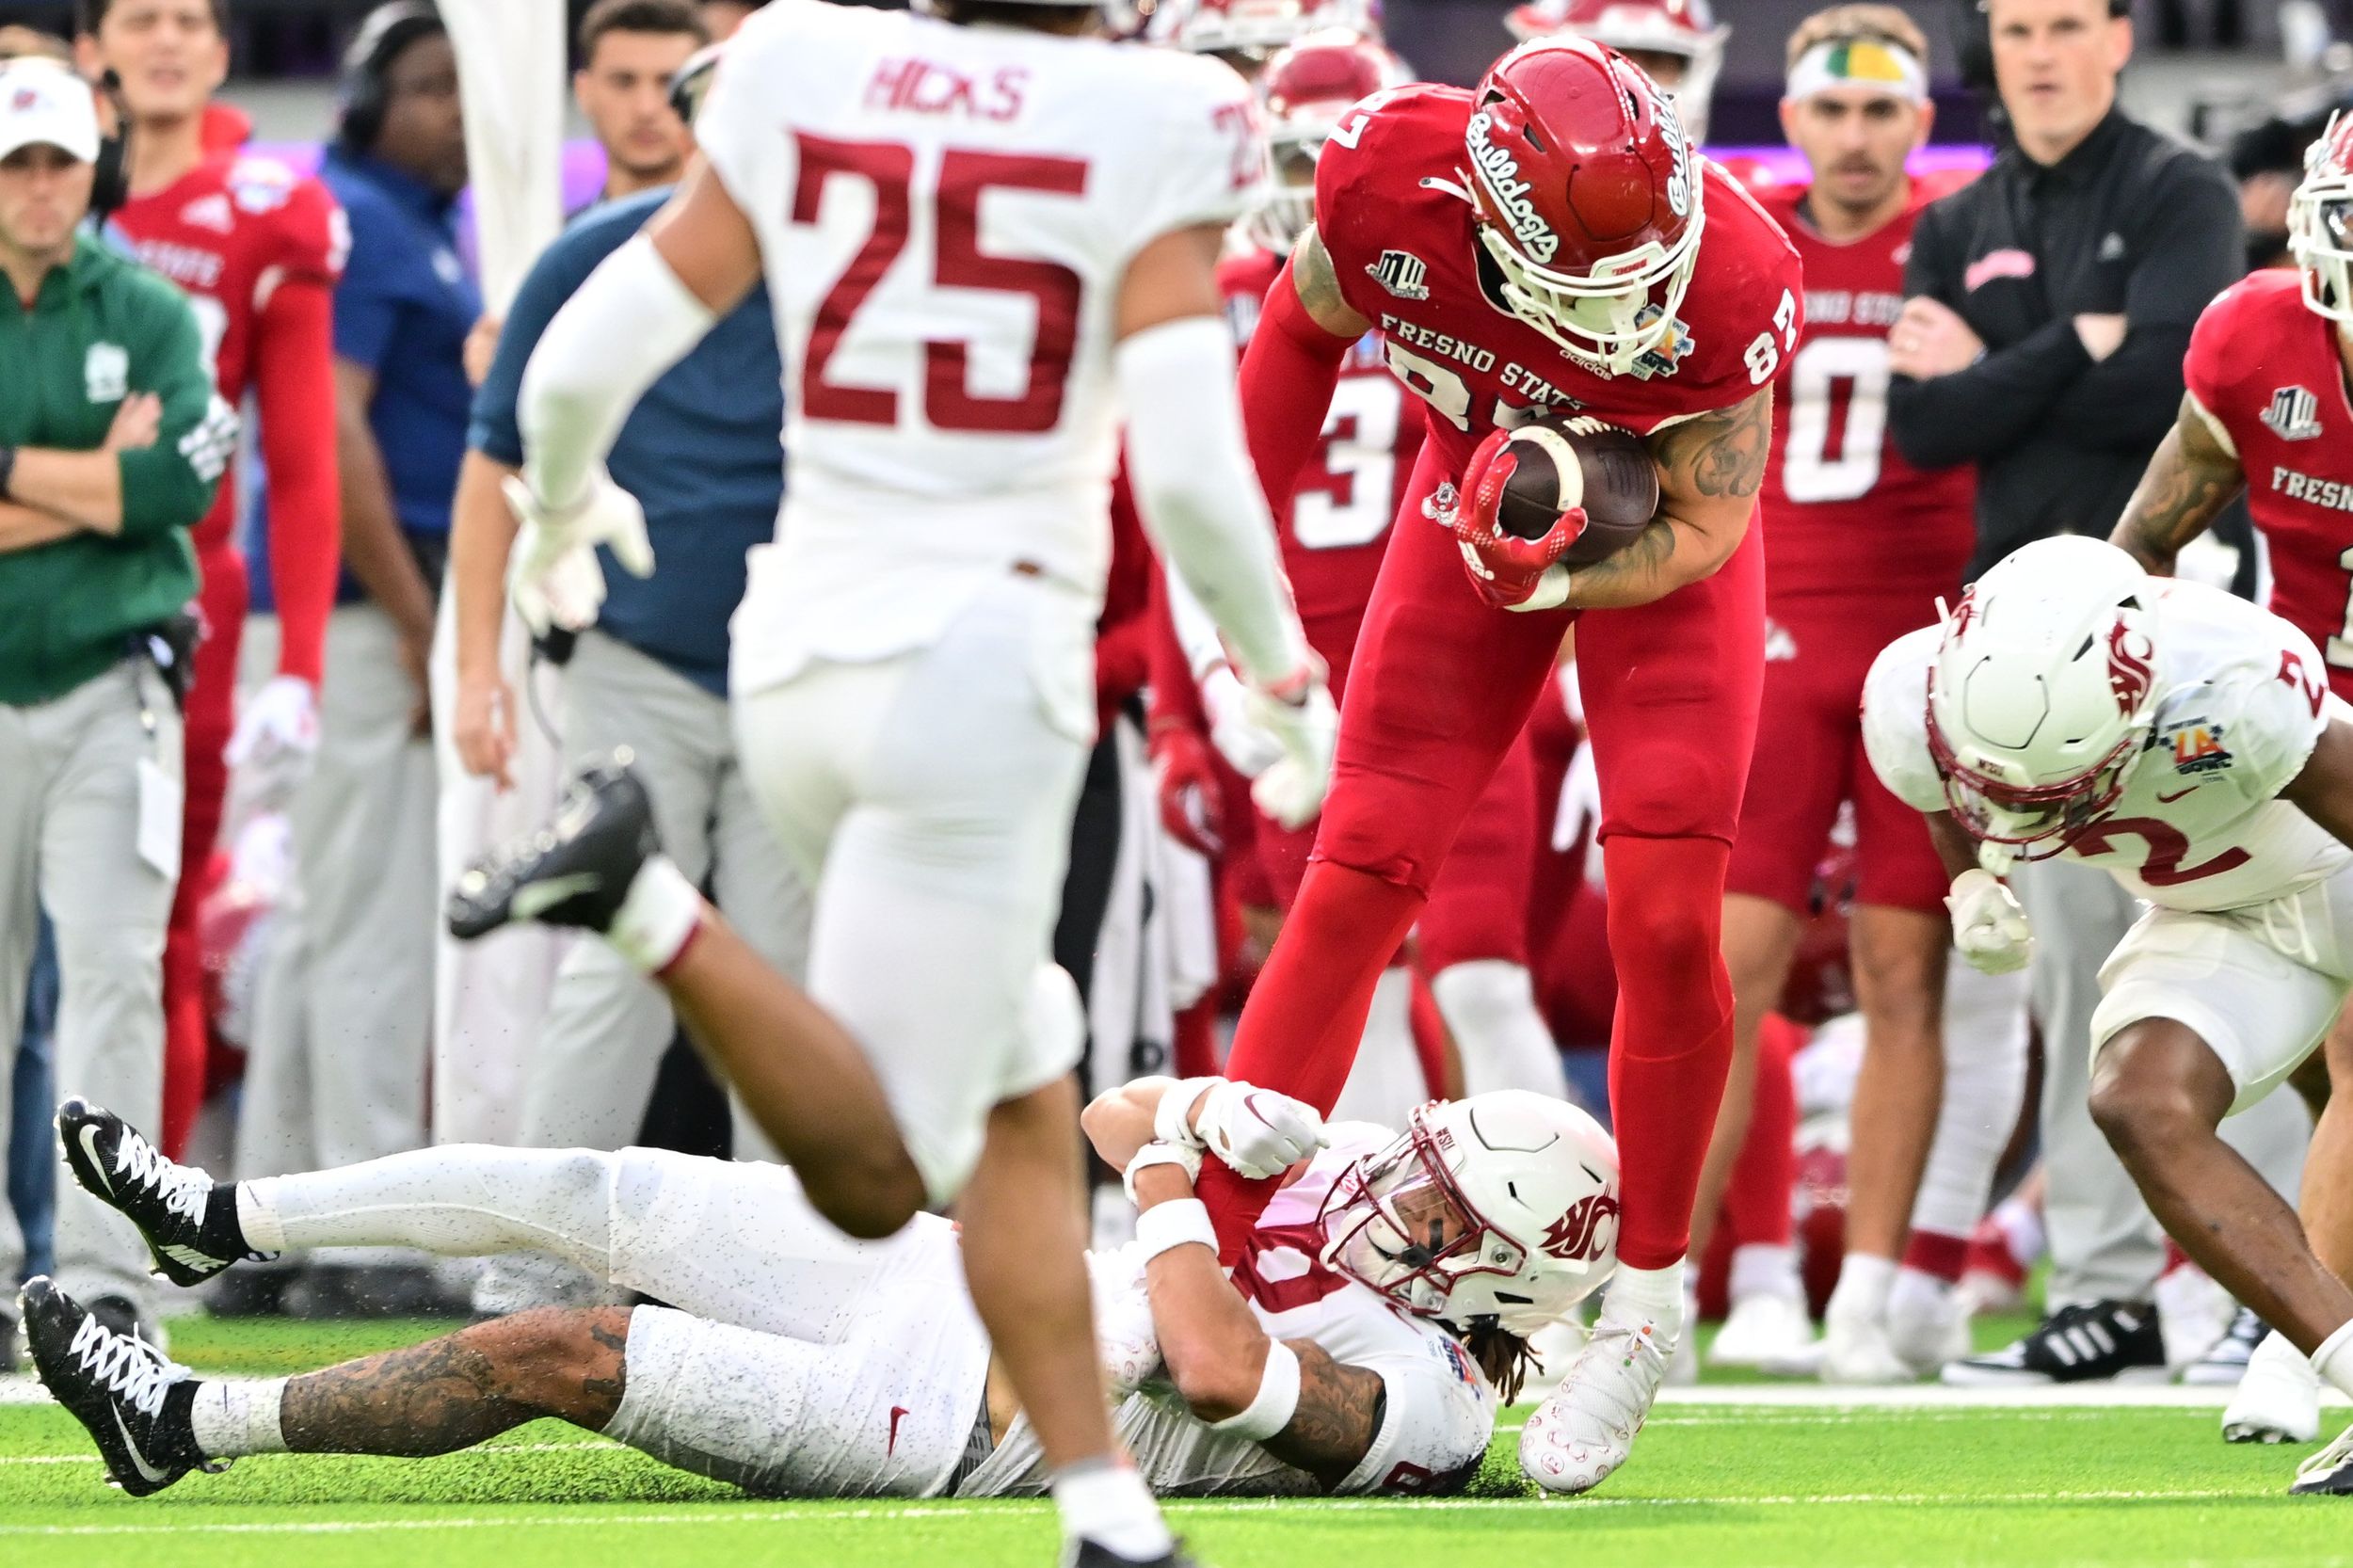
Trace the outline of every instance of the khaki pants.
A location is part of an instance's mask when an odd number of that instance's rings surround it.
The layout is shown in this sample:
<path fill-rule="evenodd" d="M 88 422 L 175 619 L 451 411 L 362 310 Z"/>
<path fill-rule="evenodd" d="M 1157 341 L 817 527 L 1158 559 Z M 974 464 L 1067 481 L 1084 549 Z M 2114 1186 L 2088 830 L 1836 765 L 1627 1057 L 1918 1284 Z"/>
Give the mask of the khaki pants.
<path fill-rule="evenodd" d="M 173 780 L 182 775 L 183 743 L 179 713 L 152 668 L 126 661 L 51 703 L 0 707 L 0 1060 L 13 1061 L 40 909 L 49 911 L 56 932 L 62 988 L 55 1045 L 56 1095 L 81 1095 L 151 1129 L 160 1118 L 163 1046 L 160 956 L 177 877 L 156 872 L 137 852 L 139 761 L 150 757 Z M 130 1224 L 59 1172 L 56 1232 L 56 1275 L 63 1288 L 81 1299 L 118 1295 L 151 1312 L 147 1251 Z M 12 1212 L 0 1202 L 0 1281 L 12 1281 L 23 1264 L 23 1239 Z M 7 1119 L 0 1117 L 0 1146 L 8 1137 Z"/>

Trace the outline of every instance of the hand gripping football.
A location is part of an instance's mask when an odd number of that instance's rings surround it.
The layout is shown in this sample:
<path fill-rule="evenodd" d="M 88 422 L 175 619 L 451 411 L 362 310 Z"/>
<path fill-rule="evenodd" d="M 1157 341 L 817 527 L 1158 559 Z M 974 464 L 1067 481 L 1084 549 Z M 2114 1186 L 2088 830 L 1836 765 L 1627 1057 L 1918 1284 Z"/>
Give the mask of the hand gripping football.
<path fill-rule="evenodd" d="M 1640 437 L 1593 416 L 1541 413 L 1512 430 L 1498 456 L 1513 459 L 1496 519 L 1502 531 L 1529 540 L 1543 537 L 1563 512 L 1581 505 L 1588 515 L 1585 528 L 1561 559 L 1573 570 L 1609 557 L 1636 538 L 1656 515 L 1659 498 L 1658 471 Z"/>

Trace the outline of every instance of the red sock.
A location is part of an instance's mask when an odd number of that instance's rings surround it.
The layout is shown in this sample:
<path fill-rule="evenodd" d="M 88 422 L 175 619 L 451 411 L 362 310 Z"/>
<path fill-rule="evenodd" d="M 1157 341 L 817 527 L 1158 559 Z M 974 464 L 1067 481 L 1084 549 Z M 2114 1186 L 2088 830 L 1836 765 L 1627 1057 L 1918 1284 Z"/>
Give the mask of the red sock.
<path fill-rule="evenodd" d="M 1789 1063 L 1804 1031 L 1777 1014 L 1767 1014 L 1760 1027 L 1752 1125 L 1730 1178 L 1722 1208 L 1722 1224 L 1734 1246 L 1753 1244 L 1787 1246 L 1793 1240 L 1793 1198 L 1797 1176 L 1795 1146 L 1799 1109 Z"/>
<path fill-rule="evenodd" d="M 1375 984 L 1424 904 L 1424 893 L 1330 861 L 1310 864 L 1296 901 L 1242 1014 L 1224 1074 L 1294 1096 L 1328 1113 L 1344 1085 L 1365 1025 Z M 1217 1224 L 1228 1264 L 1239 1260 L 1239 1244 L 1274 1190 L 1274 1182 L 1246 1182 L 1214 1160 L 1204 1166 L 1199 1192 Z"/>
<path fill-rule="evenodd" d="M 1729 848 L 1711 839 L 1644 839 L 1617 834 L 1605 841 L 1609 937 L 1621 985 L 1609 1064 L 1611 1100 L 1623 1170 L 1619 1260 L 1630 1268 L 1655 1270 L 1675 1264 L 1688 1251 L 1691 1209 L 1729 1068 L 1733 1046 L 1732 992 L 1720 954 L 1721 909 Z"/>
<path fill-rule="evenodd" d="M 1957 1283 L 1964 1271 L 1969 1253 L 1969 1238 L 1914 1229 L 1910 1234 L 1900 1261 L 1902 1266 L 1932 1276 L 1948 1284 Z"/>

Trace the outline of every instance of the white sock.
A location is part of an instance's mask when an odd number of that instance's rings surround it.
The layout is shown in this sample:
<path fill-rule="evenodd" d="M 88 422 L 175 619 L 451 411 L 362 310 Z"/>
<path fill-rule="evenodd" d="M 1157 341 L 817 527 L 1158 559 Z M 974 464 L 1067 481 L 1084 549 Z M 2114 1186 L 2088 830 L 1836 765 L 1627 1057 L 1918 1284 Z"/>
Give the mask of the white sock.
<path fill-rule="evenodd" d="M 1983 1216 L 1993 1176 L 2017 1124 L 2026 1084 L 2029 1048 L 2028 996 L 2025 973 L 1998 976 L 1982 975 L 1954 954 L 1948 969 L 1943 1019 L 1945 1069 L 1940 1111 L 1910 1218 L 1912 1229 L 1966 1238 Z"/>
<path fill-rule="evenodd" d="M 1430 978 L 1431 990 L 1460 1051 L 1466 1096 L 1511 1088 L 1526 1089 L 1556 1098 L 1568 1098 L 1567 1080 L 1559 1050 L 1536 1005 L 1531 976 L 1525 966 L 1501 959 L 1481 959 L 1452 965 Z"/>
<path fill-rule="evenodd" d="M 204 1381 L 197 1386 L 190 1413 L 194 1437 L 199 1450 L 209 1459 L 232 1459 L 252 1454 L 287 1452 L 280 1423 L 281 1403 L 289 1379 L 280 1378 L 259 1381 Z"/>
<path fill-rule="evenodd" d="M 655 855 L 640 869 L 604 937 L 630 964 L 649 975 L 658 974 L 680 957 L 698 926 L 705 904 L 699 893 L 666 856 Z"/>
<path fill-rule="evenodd" d="M 1622 1265 L 1611 1278 L 1604 1297 L 1603 1318 L 1621 1323 L 1647 1320 L 1672 1329 L 1678 1336 L 1686 1319 L 1687 1288 L 1685 1265 L 1679 1261 L 1663 1269 L 1644 1270 Z"/>
<path fill-rule="evenodd" d="M 240 1231 L 252 1250 L 269 1253 L 283 1253 L 288 1245 L 274 1200 L 276 1184 L 269 1178 L 243 1180 L 235 1186 L 236 1216 Z"/>
<path fill-rule="evenodd" d="M 1806 1300 L 1798 1266 L 1797 1251 L 1793 1245 L 1752 1243 L 1737 1246 L 1732 1255 L 1728 1286 L 1729 1297 L 1734 1304 L 1757 1296 L 1773 1296 L 1801 1304 Z"/>
<path fill-rule="evenodd" d="M 1137 1470 L 1125 1461 L 1106 1458 L 1071 1465 L 1054 1474 L 1049 1484 L 1067 1538 L 1091 1541 L 1119 1555 L 1144 1562 L 1170 1555 L 1175 1544 L 1156 1503 Z"/>
<path fill-rule="evenodd" d="M 1850 1252 L 1844 1256 L 1839 1279 L 1825 1310 L 1825 1320 L 1884 1320 L 1898 1265 L 1891 1258 Z"/>
<path fill-rule="evenodd" d="M 1928 1320 L 1939 1316 L 1952 1287 L 1936 1275 L 1912 1267 L 1899 1267 L 1888 1293 L 1886 1309 L 1889 1319 Z"/>
<path fill-rule="evenodd" d="M 2022 1268 L 2030 1268 L 2043 1256 L 2047 1244 L 2046 1232 L 2041 1213 L 2035 1207 L 2016 1198 L 2009 1198 L 1996 1207 L 1991 1218 L 2003 1236 L 2012 1257 Z"/>
<path fill-rule="evenodd" d="M 2326 1338 L 2310 1358 L 2313 1368 L 2322 1382 L 2342 1392 L 2353 1395 L 2353 1320 L 2340 1326 Z"/>
<path fill-rule="evenodd" d="M 1414 1043 L 1411 1015 L 1413 975 L 1409 969 L 1400 965 L 1386 969 L 1378 981 L 1358 1050 L 1331 1118 L 1336 1121 L 1362 1121 L 1395 1129 L 1402 1128 L 1411 1111 L 1433 1097 Z"/>

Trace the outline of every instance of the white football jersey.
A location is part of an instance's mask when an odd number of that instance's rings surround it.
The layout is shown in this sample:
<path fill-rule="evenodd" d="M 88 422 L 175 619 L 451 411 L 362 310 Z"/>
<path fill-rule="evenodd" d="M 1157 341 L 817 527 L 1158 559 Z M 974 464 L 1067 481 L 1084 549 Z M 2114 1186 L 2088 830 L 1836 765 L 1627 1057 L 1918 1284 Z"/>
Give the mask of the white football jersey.
<path fill-rule="evenodd" d="M 2106 869 L 2134 895 L 2164 907 L 2210 912 L 2259 904 L 2309 888 L 2353 865 L 2353 852 L 2279 794 L 2301 770 L 2331 718 L 2353 720 L 2353 709 L 2329 694 L 2326 665 L 2309 639 L 2287 621 L 2221 590 L 2186 581 L 2169 581 L 2153 596 L 2158 697 L 2150 741 L 2126 772 L 2122 792 L 2113 809 L 2073 836 L 2062 856 Z M 1881 652 L 1866 679 L 1863 735 L 1876 773 L 1892 792 L 1922 811 L 1945 810 L 1946 800 L 1927 736 L 1927 684 L 1943 629 L 1929 626 L 1899 638 Z"/>
<path fill-rule="evenodd" d="M 1019 565 L 1098 605 L 1110 558 L 1109 495 L 1121 420 L 1113 372 L 1114 305 L 1130 260 L 1150 241 L 1189 226 L 1230 223 L 1256 200 L 1264 157 L 1247 86 L 1214 60 L 1133 45 L 802 0 L 777 0 L 751 19 L 730 45 L 696 129 L 702 151 L 759 234 L 784 362 L 788 491 L 776 544 L 757 551 L 733 647 L 738 692 L 785 680 L 811 657 L 863 662 L 930 645 L 973 595 Z"/>
<path fill-rule="evenodd" d="M 1396 1135 L 1369 1123 L 1338 1123 L 1330 1127 L 1331 1142 L 1300 1178 L 1275 1194 L 1257 1225 L 1253 1245 L 1233 1277 L 1271 1338 L 1312 1341 L 1339 1363 L 1372 1368 L 1385 1381 L 1385 1412 L 1372 1448 L 1336 1490 L 1339 1494 L 1443 1490 L 1484 1455 L 1493 1433 L 1497 1396 L 1463 1347 L 1433 1321 L 1407 1314 L 1367 1287 L 1320 1266 L 1317 1217 L 1333 1184 L 1353 1160 L 1385 1147 Z M 1117 1432 L 1156 1494 L 1305 1495 L 1321 1491 L 1313 1477 L 1276 1459 L 1256 1441 L 1212 1431 L 1193 1416 L 1163 1380 L 1129 1393 L 1114 1413 Z M 1023 1418 L 959 1489 L 960 1496 L 1031 1495 L 1044 1491 L 1048 1480 L 1034 1435 Z M 1143 1260 L 1132 1244 L 1090 1256 L 1099 1317 L 1120 1321 L 1144 1291 Z"/>

